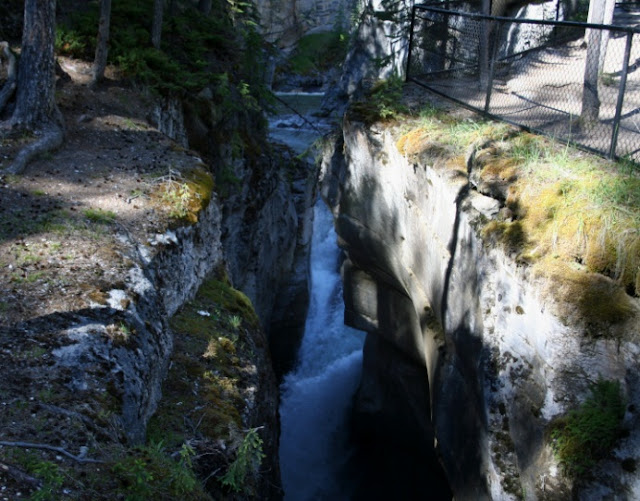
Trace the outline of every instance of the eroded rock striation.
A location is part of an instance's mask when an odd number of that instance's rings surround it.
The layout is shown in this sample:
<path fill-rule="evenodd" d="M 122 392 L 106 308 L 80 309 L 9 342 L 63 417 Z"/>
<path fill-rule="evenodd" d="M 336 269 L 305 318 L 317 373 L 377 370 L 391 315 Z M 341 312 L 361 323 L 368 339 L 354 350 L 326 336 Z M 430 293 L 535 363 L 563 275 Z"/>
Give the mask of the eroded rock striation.
<path fill-rule="evenodd" d="M 355 403 L 356 427 L 366 443 L 378 442 L 388 456 L 396 448 L 400 455 L 386 461 L 406 469 L 417 457 L 424 469 L 436 470 L 439 459 L 456 499 L 567 499 L 572 494 L 596 497 L 612 492 L 628 500 L 639 496 L 639 474 L 621 466 L 624 459 L 637 457 L 640 443 L 638 400 L 640 395 L 637 299 L 633 299 L 632 318 L 604 328 L 602 335 L 594 337 L 575 311 L 569 316 L 546 284 L 513 254 L 487 240 L 481 229 L 497 216 L 504 202 L 473 183 L 474 154 L 467 154 L 466 165 L 425 152 L 408 158 L 398 152 L 394 127 L 367 126 L 347 116 L 342 132 L 324 156 L 321 193 L 333 211 L 339 242 L 346 255 L 343 271 L 347 324 L 368 332 L 364 355 L 363 379 Z M 628 404 L 623 423 L 629 433 L 606 460 L 601 462 L 593 479 L 574 486 L 565 476 L 551 448 L 551 424 L 588 395 L 588 386 L 600 378 L 620 381 Z M 421 492 L 432 492 L 433 484 L 422 479 Z"/>

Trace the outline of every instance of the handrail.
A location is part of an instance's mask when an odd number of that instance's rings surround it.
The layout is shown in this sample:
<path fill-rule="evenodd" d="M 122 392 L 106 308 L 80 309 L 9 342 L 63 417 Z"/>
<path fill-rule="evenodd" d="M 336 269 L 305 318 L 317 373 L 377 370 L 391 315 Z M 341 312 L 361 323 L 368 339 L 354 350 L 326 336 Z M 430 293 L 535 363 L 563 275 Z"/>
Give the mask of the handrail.
<path fill-rule="evenodd" d="M 531 24 L 555 26 L 559 26 L 616 31 L 635 34 L 640 33 L 640 28 L 612 25 L 598 24 L 575 21 L 557 21 L 534 19 L 527 19 L 488 15 L 479 13 L 472 13 L 461 11 L 457 11 L 433 7 L 428 4 L 415 4 L 412 9 L 439 13 L 445 15 L 454 15 L 478 20 L 495 21 L 500 21 L 512 23 Z"/>

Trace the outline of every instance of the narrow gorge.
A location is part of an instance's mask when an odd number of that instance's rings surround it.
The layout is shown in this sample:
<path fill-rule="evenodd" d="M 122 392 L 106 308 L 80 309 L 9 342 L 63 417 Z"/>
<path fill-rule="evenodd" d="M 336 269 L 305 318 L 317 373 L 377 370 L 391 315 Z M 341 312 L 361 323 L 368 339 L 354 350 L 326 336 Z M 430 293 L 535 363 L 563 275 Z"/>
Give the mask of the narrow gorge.
<path fill-rule="evenodd" d="M 169 2 L 162 46 L 147 47 L 151 1 L 115 3 L 113 57 L 106 82 L 90 86 L 89 36 L 80 29 L 86 18 L 97 22 L 98 5 L 61 0 L 55 99 L 67 126 L 62 148 L 39 156 L 19 175 L 0 174 L 0 488 L 0 500 L 284 499 L 289 501 L 425 499 L 467 501 L 640 499 L 640 236 L 638 232 L 640 193 L 637 164 L 604 160 L 568 145 L 481 117 L 402 80 L 406 66 L 410 2 L 258 2 L 255 11 L 242 3 Z M 5 168 L 38 135 L 1 130 L 0 167 Z M 9 20 L 0 31 L 18 53 L 21 2 L 10 1 L 0 11 Z M 0 110 L 2 123 L 9 120 L 9 109 Z"/>

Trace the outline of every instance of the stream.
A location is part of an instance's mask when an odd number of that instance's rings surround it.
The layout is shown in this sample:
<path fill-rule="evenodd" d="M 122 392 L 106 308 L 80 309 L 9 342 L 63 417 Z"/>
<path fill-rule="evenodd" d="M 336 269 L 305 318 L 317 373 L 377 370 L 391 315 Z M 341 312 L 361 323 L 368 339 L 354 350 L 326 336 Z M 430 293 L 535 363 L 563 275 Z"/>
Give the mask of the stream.
<path fill-rule="evenodd" d="M 337 246 L 331 213 L 320 199 L 314 209 L 314 222 L 311 255 L 311 297 L 304 335 L 294 369 L 284 377 L 281 387 L 280 415 L 281 419 L 280 462 L 285 501 L 328 500 L 336 501 L 349 499 L 351 488 L 345 470 L 353 452 L 348 439 L 348 419 L 351 402 L 360 380 L 364 334 L 345 326 L 343 322 L 344 309 L 339 268 L 340 252 Z M 271 137 L 290 146 L 299 153 L 304 152 L 319 135 L 319 131 L 330 130 L 329 124 L 312 117 L 310 112 L 319 106 L 321 95 L 288 94 L 280 96 L 304 115 L 306 119 L 289 112 L 283 106 L 283 112 L 271 121 Z"/>

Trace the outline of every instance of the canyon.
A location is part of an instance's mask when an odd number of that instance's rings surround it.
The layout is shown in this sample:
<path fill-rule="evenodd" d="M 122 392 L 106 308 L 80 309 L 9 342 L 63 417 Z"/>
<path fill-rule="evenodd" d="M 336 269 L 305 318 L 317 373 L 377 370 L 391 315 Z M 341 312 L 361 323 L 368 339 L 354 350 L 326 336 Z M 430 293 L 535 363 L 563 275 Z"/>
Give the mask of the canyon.
<path fill-rule="evenodd" d="M 337 334 L 354 338 L 341 362 L 330 367 L 356 395 L 343 395 L 340 455 L 326 470 L 353 477 L 344 495 L 349 498 L 493 500 L 640 498 L 640 472 L 636 467 L 640 445 L 640 341 L 638 285 L 621 285 L 622 278 L 590 271 L 580 255 L 563 268 L 537 266 L 544 259 L 523 246 L 528 236 L 508 239 L 528 215 L 513 201 L 516 179 L 504 173 L 515 168 L 509 140 L 535 141 L 514 129 L 489 123 L 407 84 L 394 99 L 411 110 L 386 119 L 363 116 L 379 80 L 401 76 L 407 57 L 401 36 L 407 23 L 382 17 L 382 2 L 365 4 L 340 78 L 326 95 L 325 109 L 340 114 L 335 130 L 324 138 L 317 160 L 267 141 L 262 112 L 225 108 L 215 98 L 215 85 L 184 98 L 149 96 L 114 84 L 94 92 L 86 87 L 86 65 L 61 57 L 60 64 L 72 79 L 61 83 L 58 98 L 69 128 L 67 146 L 34 162 L 22 177 L 3 177 L 3 291 L 0 361 L 7 371 L 0 384 L 1 415 L 0 466 L 6 485 L 0 496 L 17 496 L 47 488 L 77 500 L 149 495 L 165 477 L 162 496 L 201 499 L 280 499 L 283 495 L 279 458 L 281 397 L 293 387 L 296 369 L 307 388 L 319 380 L 317 370 L 304 374 L 298 348 L 322 357 L 302 341 L 309 307 L 314 208 L 324 200 L 332 216 L 340 257 L 329 251 L 329 260 L 339 263 L 343 297 L 345 324 L 367 334 L 361 356 L 356 334 L 346 328 Z M 613 447 L 602 453 L 586 475 L 573 475 L 557 453 L 558 434 L 602 382 L 614 384 L 622 412 Z M 282 44 L 294 43 L 302 31 L 328 27 L 353 6 L 327 1 L 313 23 L 290 25 L 305 13 L 306 4 L 259 8 L 271 13 L 269 32 L 282 33 Z M 440 110 L 444 130 L 464 125 L 484 131 L 453 147 L 439 130 L 425 129 L 420 112 Z M 45 465 L 68 480 L 37 480 Z M 54 215 L 38 226 L 22 226 L 29 217 L 38 223 L 42 206 Z M 295 492 L 304 492 L 305 474 L 295 473 Z M 538 252 L 553 257 L 558 241 Z M 333 500 L 339 488 L 332 484 L 323 492 Z M 312 318 L 318 331 L 329 322 Z M 18 148 L 3 145 L 8 159 Z M 318 443 L 326 440 L 301 426 Z"/>

